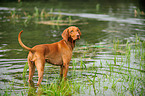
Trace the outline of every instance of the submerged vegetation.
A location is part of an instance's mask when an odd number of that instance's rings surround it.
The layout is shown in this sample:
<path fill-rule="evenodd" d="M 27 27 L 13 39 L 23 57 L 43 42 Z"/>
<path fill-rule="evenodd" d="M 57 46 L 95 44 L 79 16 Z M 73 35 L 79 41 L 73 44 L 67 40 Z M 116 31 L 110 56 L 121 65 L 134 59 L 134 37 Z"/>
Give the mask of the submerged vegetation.
<path fill-rule="evenodd" d="M 56 15 L 58 14 L 53 14 L 54 10 L 52 7 L 49 11 L 44 10 L 46 9 L 44 7 L 41 11 L 39 8 L 35 7 L 34 8 L 34 13 L 31 13 L 31 16 L 29 12 L 25 12 L 24 10 L 23 15 L 24 16 L 19 15 L 16 11 L 17 10 L 12 10 L 10 13 L 10 18 L 15 19 L 19 20 L 17 19 L 21 18 L 25 18 L 24 23 L 25 26 L 29 25 L 27 24 L 30 23 L 31 20 L 34 19 L 34 22 L 39 24 L 54 25 L 62 26 L 63 25 L 76 25 L 87 24 L 86 22 L 84 23 L 79 23 L 80 20 L 77 19 L 73 20 L 71 16 L 65 16 L 61 15 L 61 13 L 61 11 L 57 12 L 59 13 L 60 13 L 60 14 Z M 49 21 L 46 21 L 47 20 Z"/>
<path fill-rule="evenodd" d="M 61 82 L 58 76 L 52 81 L 46 81 L 46 84 L 42 84 L 39 88 L 29 87 L 27 91 L 27 92 L 14 93 L 16 95 L 20 95 L 24 96 L 24 95 L 28 94 L 28 96 L 37 96 L 35 95 L 42 96 L 67 96 L 76 95 L 74 96 L 81 95 L 102 96 L 102 95 L 127 96 L 144 96 L 145 94 L 145 74 L 144 76 L 145 70 L 145 64 L 144 66 L 145 58 L 145 41 L 141 41 L 139 37 L 136 34 L 136 40 L 132 42 L 121 43 L 118 39 L 114 40 L 112 45 L 105 46 L 93 45 L 88 45 L 77 47 L 73 53 L 77 53 L 82 54 L 79 61 L 77 59 L 73 58 L 70 68 L 72 66 L 70 69 L 70 76 L 67 81 L 62 80 Z M 114 56 L 112 59 L 113 63 L 108 61 L 104 62 L 103 61 L 98 59 L 97 61 L 93 60 L 93 63 L 90 63 L 89 60 L 93 59 L 93 55 L 99 54 L 97 50 L 111 50 L 111 51 Z M 4 96 L 8 96 L 13 94 L 13 88 L 5 90 Z M 29 73 L 27 71 L 26 73 L 27 67 L 27 63 L 24 69 L 23 76 L 24 76 Z M 10 93 L 7 91 L 11 91 L 11 93 Z"/>

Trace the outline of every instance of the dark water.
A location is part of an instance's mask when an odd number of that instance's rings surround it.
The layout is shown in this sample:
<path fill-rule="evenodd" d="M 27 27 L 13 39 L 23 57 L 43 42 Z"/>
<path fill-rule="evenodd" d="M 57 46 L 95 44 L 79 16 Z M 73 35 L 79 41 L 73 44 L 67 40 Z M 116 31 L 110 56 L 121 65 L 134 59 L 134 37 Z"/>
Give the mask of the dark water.
<path fill-rule="evenodd" d="M 56 42 L 62 39 L 61 34 L 64 29 L 68 27 L 68 25 L 59 26 L 53 25 L 40 24 L 36 22 L 51 20 L 48 18 L 32 18 L 28 21 L 25 20 L 29 18 L 24 15 L 26 13 L 32 16 L 32 15 L 36 13 L 35 8 L 36 6 L 40 13 L 45 7 L 45 12 L 50 12 L 53 7 L 53 12 L 50 14 L 57 15 L 63 15 L 62 19 L 67 19 L 71 18 L 73 22 L 73 20 L 78 20 L 74 25 L 79 27 L 82 33 L 81 40 L 78 41 L 72 60 L 76 61 L 80 61 L 82 56 L 85 54 L 88 54 L 82 60 L 86 63 L 87 67 L 91 66 L 95 62 L 96 66 L 100 64 L 100 59 L 104 65 L 106 61 L 110 63 L 114 63 L 114 55 L 110 49 L 113 48 L 112 43 L 115 38 L 119 38 L 120 42 L 125 43 L 128 39 L 128 43 L 129 42 L 135 41 L 135 36 L 136 34 L 140 37 L 141 41 L 145 41 L 145 15 L 139 13 L 135 15 L 135 9 L 143 10 L 140 3 L 136 0 L 137 1 L 120 0 L 116 1 L 111 0 L 102 0 L 98 1 L 77 1 L 73 2 L 73 1 L 67 2 L 69 1 L 49 2 L 23 2 L 19 3 L 15 2 L 7 3 L 0 3 L 0 91 L 3 95 L 3 90 L 4 90 L 12 86 L 17 93 L 23 90 L 29 86 L 25 81 L 29 78 L 27 73 L 24 81 L 22 75 L 24 67 L 26 63 L 27 54 L 28 52 L 22 49 L 17 40 L 17 35 L 22 29 L 24 32 L 22 35 L 22 40 L 27 46 L 32 47 L 37 44 L 50 43 Z M 59 76 L 59 67 L 54 66 L 46 64 L 43 82 L 44 85 L 48 78 L 51 82 L 55 77 Z M 86 45 L 88 43 L 90 47 L 95 45 L 100 46 L 107 46 L 107 48 L 93 49 L 90 48 L 89 51 L 83 52 L 77 50 L 81 48 L 80 46 Z M 133 71 L 140 68 L 134 64 L 135 60 L 133 56 L 131 58 L 132 63 L 131 64 Z M 101 74 L 106 74 L 105 64 L 104 69 L 96 73 L 101 73 L 100 76 L 104 76 Z M 37 71 L 34 76 L 34 82 L 37 83 Z M 88 71 L 84 71 L 83 75 L 90 75 Z M 11 13 L 15 12 L 16 15 L 13 19 Z M 68 78 L 71 78 L 71 71 L 69 71 Z M 126 58 L 119 55 L 117 56 L 120 58 Z M 69 69 L 72 70 L 72 64 Z"/>

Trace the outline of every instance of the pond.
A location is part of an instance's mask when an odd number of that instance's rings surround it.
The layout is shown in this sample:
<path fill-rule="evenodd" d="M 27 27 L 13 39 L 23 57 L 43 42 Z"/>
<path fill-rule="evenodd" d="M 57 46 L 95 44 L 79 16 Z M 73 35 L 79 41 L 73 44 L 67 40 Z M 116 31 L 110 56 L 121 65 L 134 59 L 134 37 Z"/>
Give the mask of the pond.
<path fill-rule="evenodd" d="M 24 68 L 27 63 L 27 57 L 28 51 L 24 50 L 19 44 L 17 38 L 18 34 L 22 29 L 24 31 L 22 35 L 22 40 L 25 45 L 32 47 L 38 44 L 42 44 L 51 43 L 57 42 L 62 39 L 61 35 L 64 29 L 71 25 L 79 27 L 82 33 L 81 39 L 77 42 L 74 50 L 72 59 L 70 63 L 69 71 L 67 76 L 68 80 L 76 82 L 83 85 L 80 90 L 84 90 L 85 91 L 74 92 L 73 95 L 100 96 L 104 95 L 115 96 L 117 95 L 122 96 L 129 96 L 127 95 L 136 96 L 141 96 L 145 95 L 145 78 L 144 80 L 145 67 L 144 63 L 145 57 L 145 13 L 143 13 L 144 9 L 140 6 L 142 5 L 137 0 L 133 1 L 129 0 L 116 0 L 118 1 L 108 0 L 83 0 L 70 1 L 64 0 L 61 1 L 57 0 L 51 0 L 48 2 L 44 1 L 38 2 L 4 2 L 0 3 L 0 92 L 3 96 L 5 94 L 13 95 L 15 94 L 28 95 L 29 85 L 27 81 L 29 74 L 28 75 L 29 70 L 27 68 L 25 76 L 23 76 L 24 72 Z M 51 84 L 54 80 L 59 79 L 59 72 L 60 70 L 58 66 L 54 66 L 47 63 L 45 65 L 45 70 L 43 78 L 42 85 Z M 37 70 L 36 69 L 33 79 L 35 86 L 38 78 Z"/>

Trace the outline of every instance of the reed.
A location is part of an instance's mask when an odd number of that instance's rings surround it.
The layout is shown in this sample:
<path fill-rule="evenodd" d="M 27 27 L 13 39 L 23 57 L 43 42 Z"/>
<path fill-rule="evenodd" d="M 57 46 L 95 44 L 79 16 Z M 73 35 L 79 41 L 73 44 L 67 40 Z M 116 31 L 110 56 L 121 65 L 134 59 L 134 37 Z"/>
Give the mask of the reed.
<path fill-rule="evenodd" d="M 76 74 L 75 70 L 76 72 L 76 64 L 77 66 L 76 60 L 73 60 L 72 63 L 72 67 L 73 65 L 72 70 L 73 68 L 72 77 L 74 78 Z"/>
<path fill-rule="evenodd" d="M 17 13 L 16 15 L 16 10 L 11 10 L 10 13 L 10 17 L 15 24 L 15 20 L 18 20 L 19 16 L 20 17 Z"/>
<path fill-rule="evenodd" d="M 24 67 L 23 73 L 22 76 L 24 79 L 26 76 L 27 70 L 29 67 L 27 62 Z"/>
<path fill-rule="evenodd" d="M 115 66 L 117 62 L 117 58 L 115 54 L 114 59 L 114 64 Z"/>
<path fill-rule="evenodd" d="M 71 16 L 68 17 L 66 16 L 61 15 L 61 13 L 61 11 L 59 11 L 60 14 L 56 15 L 53 14 L 54 10 L 52 7 L 49 12 L 46 12 L 45 8 L 44 8 L 41 10 L 40 11 L 38 7 L 34 7 L 34 11 L 33 12 L 35 13 L 23 12 L 25 14 L 23 14 L 24 16 L 18 15 L 16 14 L 16 10 L 12 10 L 9 17 L 12 18 L 13 22 L 14 21 L 13 23 L 17 23 L 15 21 L 16 18 L 18 22 L 18 19 L 21 19 L 22 16 L 24 18 L 25 17 L 24 22 L 24 26 L 25 24 L 26 28 L 29 23 L 31 19 L 32 20 L 36 23 L 39 23 L 41 19 L 41 22 L 42 20 L 41 24 L 44 24 L 56 25 L 59 30 L 59 27 L 57 26 L 64 25 L 72 25 L 72 21 L 73 22 L 77 22 L 77 20 L 75 21 L 75 20 L 73 21 Z M 47 20 L 46 23 L 43 22 L 43 20 L 45 21 L 44 19 L 50 19 L 48 22 Z"/>
<path fill-rule="evenodd" d="M 72 20 L 71 16 L 67 17 L 69 18 L 69 24 L 71 25 L 72 24 Z"/>
<path fill-rule="evenodd" d="M 44 18 L 46 13 L 45 12 L 45 8 L 43 8 L 40 14 L 41 20 L 43 20 L 43 18 Z"/>
<path fill-rule="evenodd" d="M 2 96 L 11 96 L 11 93 L 10 93 L 8 88 L 7 87 L 5 91 L 4 89 L 4 95 Z"/>
<path fill-rule="evenodd" d="M 45 87 L 45 86 L 46 85 L 42 86 L 43 92 L 43 94 L 50 96 L 65 96 L 68 95 L 66 96 L 71 95 L 74 93 L 76 93 L 80 92 L 81 86 L 79 83 L 71 81 L 70 79 L 69 81 L 67 80 L 68 81 L 63 80 L 60 82 L 59 82 L 55 80 L 53 82 L 49 84 Z"/>
<path fill-rule="evenodd" d="M 100 59 L 100 65 L 101 69 L 103 66 L 102 65 L 102 61 Z"/>
<path fill-rule="evenodd" d="M 87 69 L 86 65 L 85 64 L 82 59 L 82 57 L 80 63 L 80 68 L 83 69 Z"/>
<path fill-rule="evenodd" d="M 96 11 L 99 11 L 100 7 L 100 4 L 96 4 Z"/>
<path fill-rule="evenodd" d="M 39 9 L 36 7 L 34 7 L 35 12 L 33 16 L 35 17 L 39 17 Z"/>
<path fill-rule="evenodd" d="M 96 72 L 94 76 L 93 75 L 93 80 L 87 76 L 87 78 L 90 83 L 90 85 L 92 85 L 93 86 L 94 94 L 97 95 L 96 91 L 96 87 L 95 86 L 96 82 L 95 77 L 96 79 Z"/>
<path fill-rule="evenodd" d="M 57 18 L 57 24 L 59 24 L 62 19 L 61 16 L 61 14 L 59 14 Z"/>
<path fill-rule="evenodd" d="M 24 21 L 24 26 L 25 24 L 26 28 L 32 18 L 32 16 L 31 15 L 27 15 L 27 17 Z"/>
<path fill-rule="evenodd" d="M 11 12 L 11 16 L 13 19 L 16 15 L 16 12 L 17 11 L 13 10 Z"/>

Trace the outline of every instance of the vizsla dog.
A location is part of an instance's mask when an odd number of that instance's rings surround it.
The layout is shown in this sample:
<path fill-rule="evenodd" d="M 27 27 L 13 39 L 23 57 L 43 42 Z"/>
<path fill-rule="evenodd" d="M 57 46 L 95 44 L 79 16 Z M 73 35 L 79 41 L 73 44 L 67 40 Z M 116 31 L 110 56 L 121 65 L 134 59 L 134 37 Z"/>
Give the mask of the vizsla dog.
<path fill-rule="evenodd" d="M 21 34 L 23 31 L 20 32 L 18 36 L 18 40 L 20 45 L 25 49 L 29 51 L 28 57 L 29 73 L 29 84 L 32 80 L 32 78 L 34 74 L 35 70 L 35 65 L 38 71 L 38 81 L 37 86 L 39 86 L 43 78 L 43 77 L 45 62 L 51 63 L 51 64 L 60 66 L 60 76 L 66 79 L 67 74 L 69 66 L 69 63 L 71 59 L 72 55 L 72 51 L 75 46 L 75 41 L 79 39 L 80 39 L 81 33 L 78 27 L 72 26 L 64 30 L 62 34 L 63 39 L 58 42 L 50 44 L 45 44 L 37 45 L 32 48 L 30 48 L 24 45 L 21 40 Z"/>

